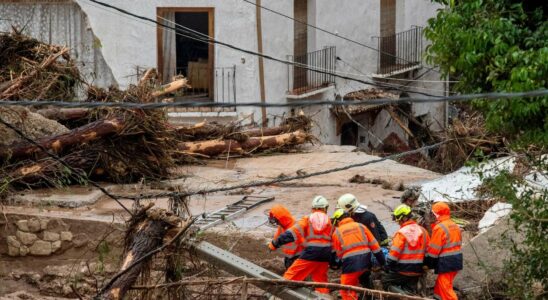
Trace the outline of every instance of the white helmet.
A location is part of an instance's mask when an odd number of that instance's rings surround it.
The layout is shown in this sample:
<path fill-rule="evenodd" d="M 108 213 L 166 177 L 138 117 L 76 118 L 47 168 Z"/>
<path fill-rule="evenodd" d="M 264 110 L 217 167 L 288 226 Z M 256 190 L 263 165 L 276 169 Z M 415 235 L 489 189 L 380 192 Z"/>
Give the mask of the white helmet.
<path fill-rule="evenodd" d="M 343 194 L 338 200 L 338 207 L 342 208 L 345 212 L 352 212 L 360 205 L 356 197 L 352 194 Z"/>
<path fill-rule="evenodd" d="M 312 202 L 312 208 L 315 209 L 326 209 L 329 205 L 329 204 L 326 198 L 320 195 L 319 195 L 315 197 L 314 198 Z"/>

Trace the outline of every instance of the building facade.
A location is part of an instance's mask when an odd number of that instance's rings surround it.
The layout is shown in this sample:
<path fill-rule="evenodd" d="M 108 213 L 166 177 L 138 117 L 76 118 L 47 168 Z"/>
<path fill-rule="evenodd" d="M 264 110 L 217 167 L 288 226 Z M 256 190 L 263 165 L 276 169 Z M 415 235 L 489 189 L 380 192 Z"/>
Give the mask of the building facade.
<path fill-rule="evenodd" d="M 349 93 L 375 87 L 370 85 L 311 70 L 309 68 L 382 85 L 388 90 L 392 89 L 407 90 L 395 93 L 400 97 L 416 96 L 415 91 L 438 96 L 444 95 L 445 85 L 437 72 L 427 67 L 422 60 L 422 51 L 428 42 L 422 37 L 421 29 L 440 7 L 429 0 L 276 0 L 264 1 L 249 0 L 111 0 L 109 4 L 137 15 L 156 20 L 157 24 L 135 18 L 86 0 L 69 1 L 1 1 L 0 30 L 6 31 L 13 25 L 20 27 L 25 26 L 29 34 L 45 41 L 71 46 L 78 60 L 85 62 L 84 73 L 97 84 L 105 86 L 116 84 L 123 88 L 136 81 L 140 72 L 148 68 L 157 68 L 166 82 L 179 73 L 190 80 L 192 88 L 177 96 L 176 101 L 254 102 L 285 103 L 293 101 L 342 100 Z M 327 107 L 314 106 L 302 109 L 306 113 L 313 116 L 317 126 L 317 135 L 322 142 L 332 144 L 354 144 L 368 148 L 375 148 L 393 131 L 404 141 L 410 137 L 382 108 L 374 113 L 352 115 L 342 118 Z M 202 120 L 206 118 L 245 119 L 260 124 L 265 117 L 270 125 L 276 125 L 284 117 L 296 112 L 299 108 L 267 108 L 266 113 L 257 107 L 243 107 L 233 110 L 202 112 L 172 111 L 171 116 L 180 120 Z M 446 108 L 444 104 L 416 104 L 407 109 L 408 116 L 402 115 L 399 121 L 407 127 L 409 115 L 425 121 L 435 130 L 445 126 Z M 262 48 L 262 54 L 300 64 L 294 66 L 263 58 L 264 76 L 260 71 L 260 60 L 257 56 L 218 44 L 203 42 L 208 36 L 241 49 L 257 52 Z M 344 130 L 351 130 L 351 137 L 345 136 Z M 256 2 L 268 9 L 257 9 Z"/>

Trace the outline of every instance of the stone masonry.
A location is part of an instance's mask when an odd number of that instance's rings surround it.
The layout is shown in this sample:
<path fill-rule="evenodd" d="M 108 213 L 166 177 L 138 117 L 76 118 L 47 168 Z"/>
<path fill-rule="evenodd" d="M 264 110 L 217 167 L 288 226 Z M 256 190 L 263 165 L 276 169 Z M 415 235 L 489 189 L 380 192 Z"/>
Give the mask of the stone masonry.
<path fill-rule="evenodd" d="M 38 256 L 48 256 L 56 253 L 61 249 L 66 249 L 72 246 L 73 234 L 68 225 L 59 219 L 34 218 L 17 220 L 15 224 L 17 229 L 14 235 L 10 235 L 6 237 L 8 248 L 8 255 L 13 256 L 25 256 L 29 255 Z"/>

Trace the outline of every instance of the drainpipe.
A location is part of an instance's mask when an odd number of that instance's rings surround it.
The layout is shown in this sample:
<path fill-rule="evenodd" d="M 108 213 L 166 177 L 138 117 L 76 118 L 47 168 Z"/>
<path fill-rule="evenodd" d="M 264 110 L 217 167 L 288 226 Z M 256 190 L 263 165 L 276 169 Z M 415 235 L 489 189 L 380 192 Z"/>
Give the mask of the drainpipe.
<path fill-rule="evenodd" d="M 256 27 L 257 35 L 258 53 L 263 54 L 262 33 L 261 8 L 261 0 L 256 0 Z M 261 103 L 265 103 L 266 101 L 265 89 L 264 72 L 264 65 L 263 56 L 258 56 L 259 72 L 260 96 Z M 262 106 L 261 109 L 262 123 L 262 127 L 268 127 L 268 122 L 266 110 L 266 107 Z"/>

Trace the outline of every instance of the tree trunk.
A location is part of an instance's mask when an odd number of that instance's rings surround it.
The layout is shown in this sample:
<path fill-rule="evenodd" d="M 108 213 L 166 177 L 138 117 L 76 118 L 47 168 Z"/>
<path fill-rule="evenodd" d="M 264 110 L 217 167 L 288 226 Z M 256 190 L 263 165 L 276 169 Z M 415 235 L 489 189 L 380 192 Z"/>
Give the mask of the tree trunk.
<path fill-rule="evenodd" d="M 123 262 L 118 274 L 105 287 L 96 298 L 114 300 L 123 299 L 128 290 L 131 288 L 143 270 L 152 258 L 148 253 L 159 248 L 164 243 L 164 239 L 169 231 L 179 224 L 180 219 L 172 215 L 161 209 L 149 209 L 153 206 L 149 204 L 136 214 L 130 222 L 132 224 L 127 232 L 126 239 L 126 247 Z"/>
<path fill-rule="evenodd" d="M 51 137 L 47 137 L 37 140 L 36 143 L 53 152 L 58 153 L 67 148 L 74 145 L 87 143 L 93 141 L 110 134 L 119 132 L 123 127 L 124 121 L 120 118 L 113 118 L 109 119 L 96 121 L 70 131 L 66 133 Z M 15 145 L 6 150 L 0 151 L 0 158 L 7 159 L 7 158 L 18 159 L 26 158 L 42 151 L 38 146 L 27 142 L 23 142 Z"/>
<path fill-rule="evenodd" d="M 42 109 L 35 112 L 49 119 L 59 121 L 64 121 L 80 119 L 88 116 L 89 109 L 85 108 L 50 108 L 46 109 Z"/>
<path fill-rule="evenodd" d="M 250 137 L 257 137 L 270 136 L 282 134 L 291 131 L 291 127 L 288 125 L 281 125 L 281 126 L 266 128 L 262 128 L 247 130 L 242 132 L 242 134 L 244 134 Z"/>
<path fill-rule="evenodd" d="M 8 172 L 10 184 L 28 184 L 32 185 L 41 184 L 49 184 L 53 181 L 63 178 L 71 177 L 72 180 L 79 175 L 66 172 L 65 167 L 59 162 L 51 158 L 46 158 L 37 162 L 31 162 Z M 71 153 L 62 158 L 62 160 L 77 170 L 82 170 L 84 174 L 89 174 L 96 165 L 97 157 L 96 155 L 88 156 L 84 155 L 84 153 L 79 151 Z"/>
<path fill-rule="evenodd" d="M 298 129 L 297 131 L 278 135 L 258 137 L 252 137 L 241 143 L 235 140 L 213 140 L 194 142 L 185 142 L 179 144 L 179 149 L 185 153 L 198 154 L 210 156 L 215 156 L 227 153 L 241 154 L 247 152 L 252 152 L 259 150 L 278 148 L 289 145 L 304 144 L 309 138 L 308 134 Z"/>

